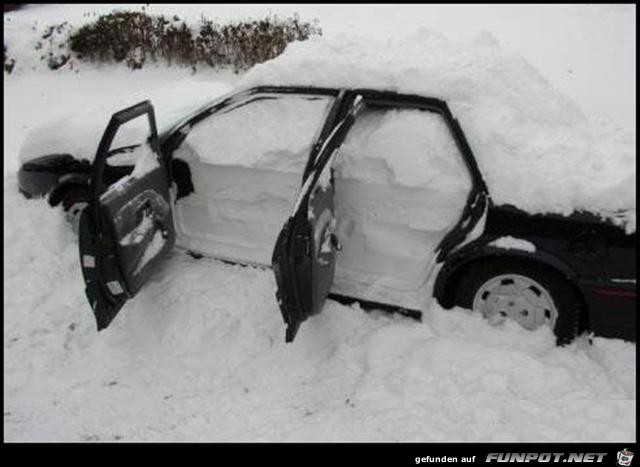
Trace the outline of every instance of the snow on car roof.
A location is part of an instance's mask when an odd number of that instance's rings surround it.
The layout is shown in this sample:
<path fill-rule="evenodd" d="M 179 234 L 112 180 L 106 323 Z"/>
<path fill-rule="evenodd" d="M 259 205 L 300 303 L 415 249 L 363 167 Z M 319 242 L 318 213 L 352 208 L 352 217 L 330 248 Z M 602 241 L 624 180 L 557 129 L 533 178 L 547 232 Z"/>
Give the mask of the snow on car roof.
<path fill-rule="evenodd" d="M 611 121 L 587 118 L 575 103 L 555 89 L 536 69 L 517 53 L 505 49 L 488 33 L 483 33 L 470 41 L 453 41 L 434 31 L 422 29 L 405 39 L 387 40 L 341 35 L 330 39 L 319 37 L 290 44 L 283 54 L 250 70 L 241 81 L 241 86 L 280 85 L 344 88 L 369 88 L 421 95 L 446 100 L 465 133 L 496 204 L 513 204 L 531 213 L 549 212 L 568 214 L 576 210 L 587 210 L 611 219 L 631 232 L 635 231 L 635 133 Z"/>

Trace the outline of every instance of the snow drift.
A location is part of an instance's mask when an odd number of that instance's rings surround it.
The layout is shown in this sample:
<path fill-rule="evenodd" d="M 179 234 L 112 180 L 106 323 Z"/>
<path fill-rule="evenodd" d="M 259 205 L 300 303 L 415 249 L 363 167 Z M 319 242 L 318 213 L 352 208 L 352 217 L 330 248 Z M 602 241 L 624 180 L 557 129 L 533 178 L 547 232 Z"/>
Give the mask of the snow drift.
<path fill-rule="evenodd" d="M 317 38 L 290 44 L 282 55 L 249 71 L 240 82 L 240 88 L 261 85 L 300 85 L 357 88 L 362 86 L 437 97 L 446 100 L 461 124 L 489 187 L 492 198 L 497 204 L 513 204 L 531 213 L 559 213 L 567 215 L 577 210 L 590 211 L 610 219 L 630 233 L 635 231 L 635 133 L 607 120 L 587 119 L 575 103 L 552 87 L 528 62 L 516 53 L 504 50 L 488 32 L 469 42 L 452 41 L 433 31 L 422 29 L 405 39 L 396 41 L 381 41 L 343 36 L 333 39 Z M 20 153 L 21 161 L 39 155 L 43 148 L 66 150 L 79 157 L 92 159 L 103 127 L 88 115 L 76 115 L 35 130 L 27 137 Z M 151 96 L 139 94 L 141 98 L 152 97 L 161 127 L 163 122 L 169 124 L 208 101 L 206 97 L 220 96 L 221 90 L 202 82 L 197 88 L 177 85 Z M 102 119 L 119 108 L 112 105 L 102 108 Z M 405 173 L 416 173 L 408 159 Z"/>
<path fill-rule="evenodd" d="M 607 121 L 594 121 L 586 118 L 576 104 L 553 88 L 526 60 L 516 53 L 503 49 L 489 33 L 482 33 L 471 42 L 453 41 L 434 31 L 422 29 L 405 39 L 384 41 L 342 35 L 332 39 L 314 38 L 304 42 L 290 44 L 282 55 L 250 70 L 241 82 L 241 86 L 270 85 L 300 85 L 354 88 L 365 87 L 386 89 L 446 99 L 461 124 L 486 179 L 493 200 L 498 204 L 514 204 L 531 213 L 550 212 L 568 214 L 576 210 L 588 210 L 610 218 L 630 232 L 635 231 L 635 134 Z"/>
<path fill-rule="evenodd" d="M 549 328 L 530 332 L 511 322 L 496 329 L 480 316 L 460 309 L 444 311 L 435 304 L 422 323 L 398 316 L 363 312 L 357 305 L 349 307 L 328 300 L 325 311 L 306 322 L 293 347 L 283 341 L 283 325 L 273 293 L 275 285 L 271 271 L 235 266 L 207 259 L 196 260 L 184 254 L 174 254 L 140 295 L 128 304 L 106 333 L 98 334 L 84 293 L 76 241 L 58 209 L 52 210 L 45 201 L 27 201 L 17 191 L 15 177 L 4 181 L 5 221 L 4 421 L 5 441 L 77 441 L 383 441 L 631 441 L 635 439 L 635 344 L 617 340 L 596 338 L 592 347 L 584 339 L 564 348 L 556 347 Z"/>
<path fill-rule="evenodd" d="M 59 116 L 31 129 L 26 135 L 19 152 L 19 159 L 21 163 L 39 156 L 51 154 L 70 154 L 79 159 L 93 160 L 101 138 L 112 114 L 127 107 L 147 99 L 153 103 L 159 133 L 170 128 L 173 124 L 194 112 L 200 107 L 216 99 L 230 90 L 231 86 L 220 81 L 198 80 L 188 77 L 179 79 L 171 83 L 156 87 L 152 81 L 148 88 L 142 91 L 124 93 L 116 91 L 112 92 L 112 97 L 107 100 L 96 99 L 81 111 L 74 114 Z M 122 126 L 119 130 L 112 147 L 117 147 L 142 141 L 148 135 L 149 129 L 146 117 L 140 117 Z"/>
<path fill-rule="evenodd" d="M 17 192 L 15 155 L 27 129 L 65 112 L 80 110 L 91 102 L 103 102 L 104 110 L 97 115 L 98 140 L 110 113 L 150 96 L 162 120 L 166 115 L 156 97 L 172 92 L 174 96 L 227 89 L 220 76 L 201 72 L 186 79 L 182 70 L 146 68 L 134 74 L 125 69 L 84 69 L 80 74 L 42 71 L 5 78 L 4 297 L 4 418 L 5 440 L 312 441 L 588 441 L 633 442 L 636 438 L 636 344 L 597 337 L 590 346 L 584 338 L 566 348 L 555 347 L 550 329 L 529 332 L 512 323 L 494 329 L 481 316 L 458 309 L 444 311 L 434 304 L 421 323 L 328 302 L 325 311 L 306 322 L 293 348 L 283 342 L 283 325 L 273 293 L 275 285 L 272 272 L 174 254 L 142 294 L 129 304 L 106 333 L 95 334 L 95 323 L 84 293 L 76 242 L 59 209 L 53 211 L 45 201 L 27 201 Z M 351 28 L 400 35 L 417 22 L 439 21 L 439 27 L 474 27 L 483 14 L 500 22 L 524 38 L 544 15 L 519 5 L 517 15 L 499 7 L 459 5 L 467 13 L 462 17 L 457 9 L 447 22 L 437 5 L 409 11 L 390 4 L 387 9 L 345 10 L 326 5 L 334 30 Z M 588 26 L 601 28 L 606 6 L 558 10 L 558 6 L 537 6 L 554 15 L 556 31 L 580 22 L 580 40 L 590 38 L 589 58 L 604 56 L 614 42 L 609 29 L 590 36 Z M 37 6 L 18 13 L 79 22 L 85 10 L 76 5 Z M 626 174 L 632 187 L 635 181 L 635 164 L 612 149 L 601 163 Z M 628 150 L 627 135 L 611 125 L 612 145 Z M 200 10 L 202 5 L 150 5 L 162 11 Z M 559 35 L 551 33 L 533 40 L 540 52 Z M 214 5 L 217 12 L 259 8 L 255 5 Z M 469 134 L 470 118 L 454 107 Z M 602 88 L 597 88 L 592 103 L 606 100 Z M 112 5 L 90 5 L 91 10 L 111 9 Z M 137 89 L 137 99 L 119 98 Z M 603 9 L 596 14 L 586 15 L 588 8 Z M 414 23 L 397 22 L 399 16 Z M 614 65 L 612 73 L 624 74 Z"/>

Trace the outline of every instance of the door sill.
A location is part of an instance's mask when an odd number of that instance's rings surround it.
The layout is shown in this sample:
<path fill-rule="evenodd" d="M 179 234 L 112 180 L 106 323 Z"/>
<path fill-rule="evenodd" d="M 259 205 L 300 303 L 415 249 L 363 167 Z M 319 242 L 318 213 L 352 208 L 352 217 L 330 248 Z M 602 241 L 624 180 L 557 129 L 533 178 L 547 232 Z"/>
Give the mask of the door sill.
<path fill-rule="evenodd" d="M 418 321 L 422 321 L 422 311 L 413 309 L 405 308 L 400 306 L 371 301 L 341 294 L 329 293 L 328 298 L 344 305 L 350 305 L 354 303 L 358 303 L 362 309 L 368 312 L 377 310 L 392 314 L 396 313 L 413 319 Z M 263 269 L 271 269 L 269 266 L 262 264 L 242 262 L 209 256 L 189 249 L 184 249 L 185 253 L 195 259 L 207 258 L 222 262 L 226 264 Z"/>

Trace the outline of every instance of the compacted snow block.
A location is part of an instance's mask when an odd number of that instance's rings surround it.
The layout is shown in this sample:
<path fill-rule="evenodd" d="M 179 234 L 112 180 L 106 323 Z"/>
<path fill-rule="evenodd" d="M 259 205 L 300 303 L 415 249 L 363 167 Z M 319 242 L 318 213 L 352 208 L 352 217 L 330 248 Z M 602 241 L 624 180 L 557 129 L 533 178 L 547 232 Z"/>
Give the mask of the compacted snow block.
<path fill-rule="evenodd" d="M 418 309 L 424 309 L 428 296 L 425 286 L 436 246 L 459 218 L 472 184 L 462 158 L 441 116 L 427 111 L 373 109 L 362 112 L 336 157 L 335 178 L 336 233 L 343 247 L 338 255 L 333 291 L 343 295 Z M 253 264 L 270 265 L 273 246 L 280 230 L 290 213 L 299 188 L 308 153 L 332 101 L 326 97 L 303 98 L 279 96 L 244 105 L 194 126 L 181 146 L 174 155 L 189 164 L 195 192 L 176 203 L 176 221 L 179 234 L 187 247 L 215 256 Z"/>
<path fill-rule="evenodd" d="M 174 153 L 174 157 L 183 160 L 189 165 L 195 192 L 176 202 L 176 226 L 179 236 L 189 248 L 218 257 L 238 260 L 253 264 L 270 265 L 275 240 L 295 201 L 311 145 L 326 115 L 331 99 L 324 97 L 309 98 L 276 96 L 270 99 L 262 98 L 228 110 L 193 127 L 182 144 Z"/>
<path fill-rule="evenodd" d="M 437 245 L 458 220 L 471 188 L 471 181 L 462 158 L 441 116 L 427 111 L 402 109 L 384 110 L 364 110 L 354 125 L 337 158 L 336 199 L 337 229 L 343 248 L 337 258 L 336 280 L 334 286 L 338 293 L 363 297 L 383 303 L 394 303 L 411 309 L 424 309 L 428 298 L 426 284 Z"/>

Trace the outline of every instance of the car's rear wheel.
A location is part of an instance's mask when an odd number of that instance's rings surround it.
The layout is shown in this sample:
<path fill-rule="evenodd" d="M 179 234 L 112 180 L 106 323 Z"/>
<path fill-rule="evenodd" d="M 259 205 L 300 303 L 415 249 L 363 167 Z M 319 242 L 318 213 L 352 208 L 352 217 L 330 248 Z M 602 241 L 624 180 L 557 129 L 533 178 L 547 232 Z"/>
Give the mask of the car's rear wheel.
<path fill-rule="evenodd" d="M 89 204 L 89 196 L 87 190 L 80 188 L 73 188 L 66 193 L 61 203 L 65 213 L 65 218 L 70 224 L 74 232 L 78 233 L 80 216 L 82 212 Z"/>
<path fill-rule="evenodd" d="M 456 295 L 456 304 L 481 313 L 493 324 L 499 324 L 510 318 L 528 330 L 534 330 L 544 326 L 550 327 L 556 336 L 558 345 L 568 344 L 584 330 L 584 311 L 580 297 L 568 280 L 555 270 L 529 261 L 512 258 L 496 258 L 477 262 L 469 266 L 460 277 Z"/>

